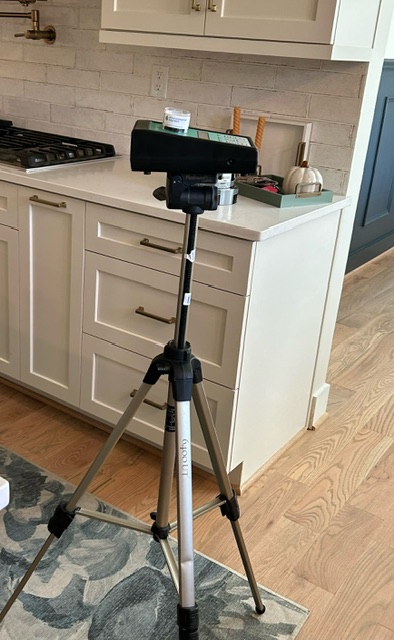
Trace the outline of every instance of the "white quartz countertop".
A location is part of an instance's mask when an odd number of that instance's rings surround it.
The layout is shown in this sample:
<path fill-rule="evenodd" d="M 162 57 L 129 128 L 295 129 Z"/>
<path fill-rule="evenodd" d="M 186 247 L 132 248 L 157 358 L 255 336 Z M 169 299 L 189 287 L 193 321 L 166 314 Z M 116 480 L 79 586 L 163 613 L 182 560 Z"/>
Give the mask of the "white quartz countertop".
<path fill-rule="evenodd" d="M 27 173 L 21 169 L 0 165 L 0 180 L 58 194 L 169 220 L 183 223 L 185 215 L 182 211 L 167 209 L 166 204 L 155 199 L 151 192 L 158 187 L 165 185 L 166 175 L 157 173 L 146 176 L 141 173 L 131 172 L 128 157 L 116 157 L 116 158 L 70 165 Z M 199 218 L 199 228 L 226 235 L 254 241 L 260 241 L 287 231 L 299 225 L 350 205 L 350 197 L 335 197 L 333 202 L 328 204 L 278 208 L 238 195 L 238 202 L 231 206 L 220 206 L 217 210 L 204 212 Z"/>

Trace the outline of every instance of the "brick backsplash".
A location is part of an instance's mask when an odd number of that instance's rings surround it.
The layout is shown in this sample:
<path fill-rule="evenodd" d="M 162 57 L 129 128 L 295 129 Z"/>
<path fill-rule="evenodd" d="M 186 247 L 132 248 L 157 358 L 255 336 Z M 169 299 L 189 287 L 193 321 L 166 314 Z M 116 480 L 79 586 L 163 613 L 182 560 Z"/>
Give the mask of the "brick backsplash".
<path fill-rule="evenodd" d="M 189 109 L 192 114 L 192 125 L 221 130 L 231 127 L 232 106 L 239 105 L 249 115 L 264 115 L 268 118 L 295 119 L 312 123 L 309 159 L 323 174 L 325 187 L 344 195 L 348 180 L 367 64 L 225 54 L 100 44 L 98 32 L 100 21 L 100 0 L 49 0 L 35 5 L 40 10 L 41 24 L 53 24 L 57 31 L 57 41 L 53 46 L 14 37 L 14 33 L 31 27 L 28 21 L 5 19 L 0 22 L 0 115 L 13 120 L 15 125 L 113 143 L 118 153 L 129 154 L 130 132 L 137 118 L 161 119 L 164 106 L 171 105 Z M 168 98 L 162 100 L 150 96 L 151 74 L 153 64 L 169 66 Z M 2 2 L 2 11 L 15 11 L 15 2 Z"/>

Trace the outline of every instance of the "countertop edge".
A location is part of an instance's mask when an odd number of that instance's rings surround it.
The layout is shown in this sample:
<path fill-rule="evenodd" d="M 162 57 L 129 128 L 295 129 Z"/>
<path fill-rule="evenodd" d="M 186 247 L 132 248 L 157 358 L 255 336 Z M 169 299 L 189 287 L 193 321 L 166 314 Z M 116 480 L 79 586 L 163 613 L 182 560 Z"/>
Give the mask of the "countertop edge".
<path fill-rule="evenodd" d="M 185 215 L 181 210 L 169 210 L 163 202 L 156 201 L 152 194 L 153 189 L 165 183 L 165 174 L 154 174 L 147 176 L 131 172 L 127 158 L 121 157 L 83 167 L 69 166 L 36 173 L 25 173 L 19 169 L 0 166 L 0 180 L 14 184 L 74 198 L 101 205 L 138 213 L 183 224 Z M 350 205 L 352 199 L 348 196 L 335 196 L 333 202 L 320 205 L 285 208 L 281 209 L 246 198 L 239 195 L 237 203 L 231 207 L 223 206 L 214 211 L 206 211 L 199 218 L 199 229 L 252 241 L 262 241 L 290 230 L 300 225 L 344 208 Z M 152 204 L 148 201 L 152 197 Z"/>

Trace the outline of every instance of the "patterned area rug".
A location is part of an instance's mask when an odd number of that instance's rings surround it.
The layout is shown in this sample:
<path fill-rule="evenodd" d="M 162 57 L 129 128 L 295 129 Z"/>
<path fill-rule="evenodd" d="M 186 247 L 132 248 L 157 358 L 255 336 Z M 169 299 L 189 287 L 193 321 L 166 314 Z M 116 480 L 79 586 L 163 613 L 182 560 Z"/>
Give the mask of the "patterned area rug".
<path fill-rule="evenodd" d="M 0 628 L 0 640 L 175 640 L 179 633 L 176 621 L 177 595 L 163 558 L 160 545 L 147 535 L 98 521 L 76 516 L 75 520 L 62 536 L 54 542 L 5 618 Z M 308 615 L 308 610 L 261 587 L 262 598 L 267 610 L 262 616 L 256 614 L 248 582 L 243 577 L 197 552 L 195 562 L 196 597 L 200 616 L 200 640 L 294 640 Z M 0 475 L 10 482 L 11 504 L 0 513 L 0 608 L 4 605 L 48 536 L 47 523 L 59 502 L 72 494 L 73 486 L 42 470 L 0 446 Z M 127 519 L 127 515 L 87 494 L 79 506 L 121 516 Z"/>

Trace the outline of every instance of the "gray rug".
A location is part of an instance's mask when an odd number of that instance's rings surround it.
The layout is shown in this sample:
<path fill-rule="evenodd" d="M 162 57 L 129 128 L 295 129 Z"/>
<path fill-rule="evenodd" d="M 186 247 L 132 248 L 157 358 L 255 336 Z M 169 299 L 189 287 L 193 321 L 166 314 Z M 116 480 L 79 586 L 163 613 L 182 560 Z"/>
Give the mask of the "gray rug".
<path fill-rule="evenodd" d="M 176 621 L 177 595 L 165 564 L 160 546 L 150 536 L 105 523 L 77 517 L 60 539 L 51 546 L 0 627 L 0 640 L 175 640 L 179 637 Z M 197 553 L 195 559 L 196 599 L 199 607 L 201 640 L 290 640 L 296 637 L 308 614 L 306 609 L 262 587 L 260 592 L 267 611 L 262 616 L 256 615 L 248 582 L 241 576 Z M 0 512 L 0 602 L 1 609 L 48 536 L 47 523 L 58 503 L 72 494 L 73 486 L 42 470 L 0 446 L 0 475 L 10 481 L 11 499 L 9 507 Z M 89 494 L 84 496 L 81 506 L 127 518 L 126 514 L 98 500 Z"/>

